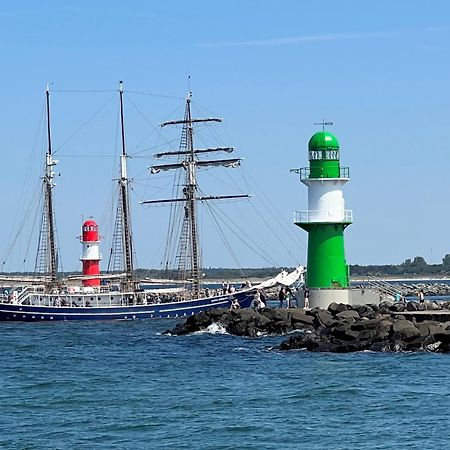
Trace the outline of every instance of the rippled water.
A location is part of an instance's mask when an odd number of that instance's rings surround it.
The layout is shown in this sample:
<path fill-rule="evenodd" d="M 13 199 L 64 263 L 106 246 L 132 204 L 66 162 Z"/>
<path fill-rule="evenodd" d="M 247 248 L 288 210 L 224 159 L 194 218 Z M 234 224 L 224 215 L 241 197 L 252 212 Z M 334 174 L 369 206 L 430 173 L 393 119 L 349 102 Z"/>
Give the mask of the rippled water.
<path fill-rule="evenodd" d="M 177 322 L 167 320 L 97 323 L 2 323 L 0 379 L 0 448 L 8 449 L 337 449 L 448 448 L 449 437 L 450 389 L 446 377 L 450 363 L 450 356 L 430 354 L 314 354 L 301 351 L 282 353 L 269 349 L 281 339 L 277 337 L 251 339 L 222 335 L 200 334 L 182 337 L 166 336 L 159 334 Z"/>

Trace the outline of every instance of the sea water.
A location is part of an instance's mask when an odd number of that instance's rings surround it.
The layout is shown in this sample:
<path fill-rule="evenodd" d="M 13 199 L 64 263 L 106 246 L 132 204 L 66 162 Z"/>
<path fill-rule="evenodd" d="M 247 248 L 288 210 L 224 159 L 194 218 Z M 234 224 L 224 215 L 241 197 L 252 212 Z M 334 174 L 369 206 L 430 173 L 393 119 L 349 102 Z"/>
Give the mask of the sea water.
<path fill-rule="evenodd" d="M 406 353 L 390 354 L 366 352 L 347 354 L 310 353 L 305 351 L 280 352 L 272 348 L 286 337 L 241 338 L 224 334 L 220 327 L 213 327 L 207 332 L 184 336 L 168 336 L 161 333 L 177 324 L 173 319 L 123 322 L 2 323 L 0 354 L 0 449 L 388 449 L 398 448 L 437 449 L 449 448 L 450 385 L 446 379 L 450 364 L 450 355 L 423 353 Z"/>

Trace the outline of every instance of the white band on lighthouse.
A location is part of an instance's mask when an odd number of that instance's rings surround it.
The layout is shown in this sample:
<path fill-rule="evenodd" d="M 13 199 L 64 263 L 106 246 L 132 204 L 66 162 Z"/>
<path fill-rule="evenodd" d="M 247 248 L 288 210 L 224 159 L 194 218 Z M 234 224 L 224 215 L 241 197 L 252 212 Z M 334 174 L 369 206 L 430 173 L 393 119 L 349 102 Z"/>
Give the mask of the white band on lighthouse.
<path fill-rule="evenodd" d="M 340 222 L 344 221 L 345 211 L 345 202 L 343 194 L 342 187 L 347 181 L 346 179 L 309 179 L 307 185 L 308 183 L 308 206 L 310 221 L 315 222 Z"/>

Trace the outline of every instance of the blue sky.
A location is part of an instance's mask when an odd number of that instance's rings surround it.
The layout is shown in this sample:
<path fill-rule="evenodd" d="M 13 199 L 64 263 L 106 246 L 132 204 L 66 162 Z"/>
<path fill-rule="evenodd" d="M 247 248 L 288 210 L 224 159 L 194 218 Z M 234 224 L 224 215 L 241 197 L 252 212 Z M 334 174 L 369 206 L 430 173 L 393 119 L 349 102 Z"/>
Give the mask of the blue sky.
<path fill-rule="evenodd" d="M 176 138 L 176 133 L 167 135 L 153 128 L 161 121 L 179 117 L 190 74 L 196 112 L 225 118 L 217 136 L 223 137 L 221 144 L 235 146 L 245 161 L 242 176 L 237 168 L 234 184 L 226 185 L 221 171 L 217 181 L 209 170 L 205 175 L 213 193 L 230 192 L 238 183 L 255 193 L 255 205 L 264 197 L 270 211 L 259 213 L 247 202 L 220 206 L 229 216 L 249 230 L 244 236 L 257 239 L 271 258 L 250 251 L 240 240 L 234 240 L 235 252 L 242 266 L 290 265 L 306 262 L 306 233 L 292 224 L 293 211 L 307 209 L 307 190 L 288 169 L 307 165 L 307 140 L 318 128 L 312 125 L 323 118 L 334 121 L 333 131 L 340 140 L 342 163 L 350 167 L 351 181 L 345 188 L 346 206 L 354 211 L 354 224 L 346 230 L 347 261 L 352 264 L 399 263 L 418 254 L 436 264 L 450 249 L 447 238 L 450 154 L 447 126 L 450 116 L 450 4 L 446 1 L 274 1 L 182 2 L 131 1 L 127 3 L 110 0 L 93 2 L 3 1 L 0 7 L 0 31 L 2 99 L 0 135 L 3 163 L 1 208 L 8 213 L 0 225 L 4 254 L 8 254 L 6 269 L 15 270 L 27 251 L 30 256 L 37 245 L 22 232 L 17 256 L 6 253 L 25 212 L 39 177 L 40 163 L 45 146 L 40 125 L 46 81 L 52 82 L 53 138 L 61 173 L 55 193 L 61 255 L 66 271 L 79 269 L 80 243 L 76 240 L 83 217 L 95 216 L 105 234 L 103 253 L 107 254 L 111 185 L 115 173 L 117 98 L 113 92 L 122 78 L 128 91 L 163 94 L 168 97 L 132 95 L 126 109 L 128 151 L 136 157 L 129 164 L 136 181 L 132 206 L 138 264 L 142 267 L 158 267 L 166 220 L 163 208 L 143 209 L 137 201 L 164 194 L 161 186 L 146 173 L 153 147 L 168 150 L 160 143 Z M 206 215 L 200 218 L 205 241 L 204 266 L 235 266 L 235 260 L 226 253 L 209 227 Z M 208 128 L 199 143 L 216 145 L 216 135 Z M 256 185 L 243 185 L 242 180 L 256 180 Z M 77 93 L 64 90 L 106 91 Z"/>

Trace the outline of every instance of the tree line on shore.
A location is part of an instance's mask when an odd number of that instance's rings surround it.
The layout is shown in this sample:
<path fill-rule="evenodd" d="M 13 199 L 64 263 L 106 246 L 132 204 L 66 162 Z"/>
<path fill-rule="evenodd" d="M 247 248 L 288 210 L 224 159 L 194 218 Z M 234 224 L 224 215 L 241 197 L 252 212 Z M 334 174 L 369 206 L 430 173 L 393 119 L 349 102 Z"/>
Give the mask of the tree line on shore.
<path fill-rule="evenodd" d="M 356 276 L 386 276 L 417 275 L 436 275 L 441 276 L 450 275 L 450 255 L 448 254 L 444 256 L 441 264 L 428 264 L 423 257 L 417 256 L 412 259 L 407 259 L 400 264 L 396 265 L 350 265 L 350 271 L 351 275 Z"/>
<path fill-rule="evenodd" d="M 400 264 L 396 265 L 392 264 L 382 265 L 350 265 L 350 272 L 351 276 L 394 276 L 437 275 L 441 276 L 450 275 L 450 253 L 444 256 L 441 264 L 428 264 L 423 257 L 417 256 L 412 259 L 407 259 Z M 282 268 L 289 272 L 295 269 L 294 267 L 287 267 L 283 268 L 277 267 L 267 267 L 265 268 L 245 268 L 241 269 L 223 268 L 207 268 L 203 269 L 204 277 L 208 279 L 218 280 L 227 279 L 258 278 L 267 278 L 272 277 L 279 273 Z M 163 271 L 157 270 L 137 269 L 137 276 L 140 278 L 157 278 L 163 276 Z"/>
<path fill-rule="evenodd" d="M 412 259 L 407 259 L 400 264 L 396 265 L 392 264 L 384 265 L 350 265 L 350 274 L 353 276 L 393 276 L 436 275 L 441 276 L 450 275 L 450 253 L 444 256 L 441 264 L 428 264 L 423 257 L 417 256 Z M 277 275 L 282 268 L 290 272 L 296 268 L 292 267 L 238 268 L 210 268 L 203 268 L 204 278 L 212 280 L 259 278 L 268 278 Z M 151 269 L 145 269 L 141 268 L 134 271 L 137 279 L 154 278 L 174 278 L 173 273 L 172 275 L 165 270 Z M 63 275 L 70 275 L 79 274 L 80 272 L 66 273 Z M 34 275 L 31 273 L 21 273 L 21 275 Z M 10 273 L 7 275 L 14 275 Z"/>

